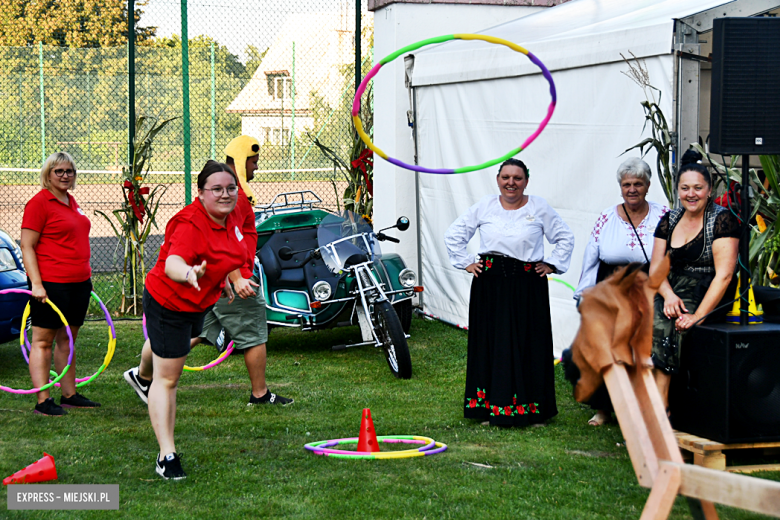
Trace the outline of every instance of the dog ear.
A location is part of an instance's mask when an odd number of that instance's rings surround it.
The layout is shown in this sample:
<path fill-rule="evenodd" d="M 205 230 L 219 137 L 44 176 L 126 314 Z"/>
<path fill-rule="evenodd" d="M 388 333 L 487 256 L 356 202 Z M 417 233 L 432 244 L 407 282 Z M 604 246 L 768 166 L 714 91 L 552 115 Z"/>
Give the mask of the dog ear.
<path fill-rule="evenodd" d="M 620 278 L 618 281 L 619 286 L 619 290 L 625 294 L 628 294 L 636 282 L 636 278 L 641 269 L 642 263 L 630 263 L 624 268 L 622 273 L 619 274 Z"/>

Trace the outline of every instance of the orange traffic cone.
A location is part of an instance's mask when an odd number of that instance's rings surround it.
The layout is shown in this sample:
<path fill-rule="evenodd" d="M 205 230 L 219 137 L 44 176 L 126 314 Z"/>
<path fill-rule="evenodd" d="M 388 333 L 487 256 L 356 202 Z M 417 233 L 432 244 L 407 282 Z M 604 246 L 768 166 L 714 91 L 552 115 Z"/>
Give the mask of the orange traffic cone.
<path fill-rule="evenodd" d="M 370 409 L 363 409 L 361 425 L 357 449 L 357 451 L 370 452 L 376 452 L 380 451 L 378 444 L 377 438 L 372 419 Z"/>
<path fill-rule="evenodd" d="M 57 475 L 54 458 L 50 455 L 45 453 L 43 458 L 8 477 L 3 480 L 3 485 L 43 482 L 57 479 Z"/>

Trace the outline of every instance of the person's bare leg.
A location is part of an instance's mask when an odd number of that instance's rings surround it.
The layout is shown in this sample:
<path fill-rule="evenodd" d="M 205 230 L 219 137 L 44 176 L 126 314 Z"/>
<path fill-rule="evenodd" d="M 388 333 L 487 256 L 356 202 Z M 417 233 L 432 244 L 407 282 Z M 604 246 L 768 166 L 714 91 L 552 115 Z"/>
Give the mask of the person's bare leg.
<path fill-rule="evenodd" d="M 669 406 L 669 400 L 668 396 L 671 378 L 671 376 L 657 369 L 653 369 L 653 375 L 660 394 L 665 408 L 668 410 Z"/>
<path fill-rule="evenodd" d="M 258 398 L 264 396 L 268 390 L 265 377 L 266 371 L 266 343 L 244 350 L 244 356 L 245 364 L 249 374 L 252 390 L 252 395 Z"/>
<path fill-rule="evenodd" d="M 153 378 L 153 353 L 151 349 L 150 341 L 147 339 L 143 345 L 139 367 L 138 375 L 145 380 L 151 381 Z"/>
<path fill-rule="evenodd" d="M 54 352 L 54 359 L 55 369 L 59 375 L 67 365 L 70 352 L 70 345 L 66 329 L 64 326 L 56 331 L 56 340 Z M 80 327 L 70 327 L 74 343 L 74 354 L 72 359 L 70 368 L 60 381 L 62 397 L 71 398 L 76 392 L 76 361 L 75 342 L 77 338 Z"/>
<path fill-rule="evenodd" d="M 150 418 L 160 449 L 159 456 L 163 457 L 168 454 L 176 452 L 174 440 L 174 430 L 175 426 L 177 386 L 186 360 L 186 356 L 172 359 L 162 358 L 152 353 L 153 359 L 153 382 L 150 388 L 148 398 L 148 407 Z"/>
<path fill-rule="evenodd" d="M 57 329 L 49 329 L 33 326 L 32 333 L 31 350 L 29 356 L 29 370 L 32 382 L 34 388 L 38 388 L 48 383 L 49 377 L 49 373 L 52 357 L 52 345 L 55 339 Z M 40 404 L 50 397 L 49 389 L 37 393 L 37 400 Z"/>

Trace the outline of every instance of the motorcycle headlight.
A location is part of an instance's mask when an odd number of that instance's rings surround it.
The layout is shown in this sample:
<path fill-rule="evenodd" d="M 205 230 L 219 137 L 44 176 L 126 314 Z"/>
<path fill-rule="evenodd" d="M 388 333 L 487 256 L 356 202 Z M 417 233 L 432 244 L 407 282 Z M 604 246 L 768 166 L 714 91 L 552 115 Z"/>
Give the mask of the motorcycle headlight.
<path fill-rule="evenodd" d="M 417 283 L 417 277 L 415 272 L 408 268 L 404 268 L 399 274 L 399 281 L 402 286 L 409 288 L 414 287 Z"/>
<path fill-rule="evenodd" d="M 329 283 L 325 281 L 318 281 L 313 285 L 312 290 L 313 295 L 316 300 L 321 301 L 325 301 L 331 297 L 332 291 L 331 287 Z"/>

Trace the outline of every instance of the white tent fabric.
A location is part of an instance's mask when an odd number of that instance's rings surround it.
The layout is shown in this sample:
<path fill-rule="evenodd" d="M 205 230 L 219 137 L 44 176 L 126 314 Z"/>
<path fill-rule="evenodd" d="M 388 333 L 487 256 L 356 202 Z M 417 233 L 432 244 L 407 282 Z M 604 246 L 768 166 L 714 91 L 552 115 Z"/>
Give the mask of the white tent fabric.
<path fill-rule="evenodd" d="M 620 163 L 629 156 L 639 156 L 637 150 L 621 157 L 625 150 L 649 135 L 649 128 L 644 131 L 643 90 L 621 72 L 629 69 L 620 56 L 630 51 L 644 59 L 652 84 L 662 92 L 660 107 L 672 123 L 674 62 L 672 51 L 674 19 L 694 14 L 726 2 L 714 0 L 576 0 L 482 32 L 519 43 L 538 56 L 553 73 L 559 101 L 551 123 L 536 141 L 518 156 L 530 167 L 529 193 L 542 196 L 559 212 L 575 233 L 576 245 L 569 272 L 555 277 L 577 286 L 584 248 L 598 213 L 621 200 L 615 173 Z M 504 154 L 528 137 L 544 117 L 550 99 L 547 83 L 527 58 L 503 47 L 480 42 L 454 41 L 416 54 L 412 80 L 417 97 L 416 116 L 419 164 L 429 167 L 457 167 L 476 164 Z M 469 274 L 450 267 L 443 241 L 444 231 L 464 210 L 487 194 L 498 192 L 495 180 L 497 168 L 460 175 L 420 175 L 420 228 L 425 311 L 455 325 L 468 326 Z M 569 346 L 580 323 L 570 288 L 552 281 L 551 296 L 555 353 Z M 656 177 L 647 198 L 666 204 Z M 477 254 L 478 237 L 470 242 L 470 251 Z M 644 158 L 655 172 L 655 155 Z"/>

